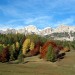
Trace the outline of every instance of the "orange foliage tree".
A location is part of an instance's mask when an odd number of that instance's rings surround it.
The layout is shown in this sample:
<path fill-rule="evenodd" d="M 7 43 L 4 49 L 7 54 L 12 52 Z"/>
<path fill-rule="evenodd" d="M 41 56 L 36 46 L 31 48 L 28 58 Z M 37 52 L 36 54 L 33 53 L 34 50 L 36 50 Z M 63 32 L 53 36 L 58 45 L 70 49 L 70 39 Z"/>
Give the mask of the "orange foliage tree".
<path fill-rule="evenodd" d="M 60 51 L 64 49 L 63 48 L 62 46 L 58 46 L 54 41 L 47 41 L 43 46 L 40 53 L 40 58 L 46 58 L 46 55 L 48 51 L 48 47 L 51 46 L 52 46 L 55 57 L 57 59 L 58 56 Z"/>

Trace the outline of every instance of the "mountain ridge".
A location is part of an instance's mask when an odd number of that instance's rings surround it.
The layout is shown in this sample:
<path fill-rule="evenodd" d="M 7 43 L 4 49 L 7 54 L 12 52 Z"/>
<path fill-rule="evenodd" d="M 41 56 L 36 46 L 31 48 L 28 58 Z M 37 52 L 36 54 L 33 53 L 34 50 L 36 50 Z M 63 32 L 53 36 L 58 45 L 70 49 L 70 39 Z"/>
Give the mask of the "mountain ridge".
<path fill-rule="evenodd" d="M 0 33 L 4 34 L 3 33 L 5 34 L 10 33 L 25 33 L 23 34 L 33 33 L 41 35 L 48 35 L 53 33 L 57 33 L 68 32 L 75 32 L 75 26 L 61 25 L 55 28 L 53 28 L 49 27 L 49 26 L 42 29 L 38 29 L 35 25 L 30 25 L 26 26 L 24 28 L 18 29 L 7 29 L 6 31 L 0 30 Z"/>

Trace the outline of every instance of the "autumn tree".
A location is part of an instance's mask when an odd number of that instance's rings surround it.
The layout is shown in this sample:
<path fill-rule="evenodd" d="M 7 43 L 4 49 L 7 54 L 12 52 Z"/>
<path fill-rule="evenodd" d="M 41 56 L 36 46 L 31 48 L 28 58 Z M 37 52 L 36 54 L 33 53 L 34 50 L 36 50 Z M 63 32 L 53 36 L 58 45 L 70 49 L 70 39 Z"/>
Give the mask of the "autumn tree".
<path fill-rule="evenodd" d="M 33 41 L 30 43 L 30 48 L 28 49 L 33 50 L 35 45 Z"/>
<path fill-rule="evenodd" d="M 23 44 L 22 48 L 22 52 L 24 56 L 26 54 L 26 50 L 27 52 L 30 46 L 30 39 L 26 39 Z"/>
<path fill-rule="evenodd" d="M 7 47 L 5 47 L 2 52 L 1 55 L 1 62 L 2 62 L 5 63 L 3 62 L 8 62 L 10 58 L 9 48 Z"/>

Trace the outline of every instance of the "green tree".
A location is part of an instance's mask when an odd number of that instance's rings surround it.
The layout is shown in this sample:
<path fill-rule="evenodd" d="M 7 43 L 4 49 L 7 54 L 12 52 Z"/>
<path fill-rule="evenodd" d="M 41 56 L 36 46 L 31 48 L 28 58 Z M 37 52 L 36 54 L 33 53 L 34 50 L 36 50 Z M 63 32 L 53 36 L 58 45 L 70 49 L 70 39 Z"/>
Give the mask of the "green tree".
<path fill-rule="evenodd" d="M 19 46 L 19 42 L 16 42 L 15 47 L 16 45 L 16 50 L 19 50 L 20 44 Z"/>
<path fill-rule="evenodd" d="M 47 61 L 49 61 L 54 62 L 55 60 L 55 56 L 54 51 L 52 46 L 49 46 L 48 49 L 46 56 Z"/>
<path fill-rule="evenodd" d="M 3 46 L 4 45 L 0 44 L 0 54 L 1 54 L 3 50 Z"/>
<path fill-rule="evenodd" d="M 16 45 L 12 44 L 9 49 L 10 53 L 10 60 L 15 60 L 14 56 L 15 50 L 15 46 Z"/>
<path fill-rule="evenodd" d="M 19 63 L 24 62 L 24 60 L 23 55 L 21 50 L 18 56 L 18 61 Z"/>

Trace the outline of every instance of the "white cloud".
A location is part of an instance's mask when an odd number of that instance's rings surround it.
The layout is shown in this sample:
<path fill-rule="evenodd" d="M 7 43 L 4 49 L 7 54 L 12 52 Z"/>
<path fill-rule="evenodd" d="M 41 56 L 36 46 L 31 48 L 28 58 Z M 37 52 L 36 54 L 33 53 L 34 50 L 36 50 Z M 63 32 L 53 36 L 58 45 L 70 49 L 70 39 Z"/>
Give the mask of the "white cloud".
<path fill-rule="evenodd" d="M 23 28 L 28 25 L 31 24 L 32 24 L 38 27 L 39 28 L 52 27 L 56 27 L 63 24 L 66 25 L 72 25 L 73 23 L 74 21 L 75 23 L 74 17 L 70 17 L 60 21 L 60 20 L 56 22 L 50 22 L 53 21 L 54 18 L 52 17 L 47 16 L 43 16 L 41 17 L 33 18 L 25 19 L 11 20 L 8 22 L 10 24 L 2 24 L 4 25 L 0 24 L 1 29 L 4 30 L 8 28 L 13 28 L 18 29 Z M 27 24 L 22 25 L 18 25 L 16 23 L 15 25 L 11 23 L 15 22 L 16 21 L 19 22 L 17 21 L 22 21 L 26 23 Z M 47 22 L 44 20 L 48 19 L 52 21 L 48 22 L 48 24 L 44 22 Z M 35 22 L 35 24 L 38 20 L 39 24 L 36 25 L 32 23 Z M 39 22 L 40 21 L 42 22 Z"/>
<path fill-rule="evenodd" d="M 6 23 L 6 24 L 10 24 L 21 21 L 25 21 L 27 19 L 23 18 L 25 19 L 14 19 L 10 20 L 7 22 Z"/>
<path fill-rule="evenodd" d="M 42 16 L 40 17 L 32 18 L 28 18 L 18 19 L 14 19 L 10 20 L 4 24 L 3 25 L 4 28 L 23 28 L 24 26 L 32 24 L 37 26 L 38 27 L 42 27 L 40 28 L 44 27 L 49 26 L 49 22 L 47 21 L 50 21 L 54 18 L 51 16 Z M 20 24 L 17 23 L 21 22 L 20 23 Z M 21 23 L 22 21 L 22 25 Z M 1 25 L 0 24 L 0 26 L 1 26 Z"/>
<path fill-rule="evenodd" d="M 23 19 L 11 20 L 7 22 L 6 26 L 13 28 L 13 27 L 18 28 L 23 28 L 24 26 L 32 24 L 35 25 L 40 28 L 44 28 L 49 26 L 52 27 L 56 27 L 62 24 L 71 25 L 72 25 L 74 21 L 74 17 L 70 17 L 60 21 L 61 20 L 59 20 L 55 22 L 52 20 L 54 20 L 53 16 L 49 17 L 50 16 L 43 16 L 35 18 L 31 18 L 25 19 L 26 18 Z M 21 21 L 25 23 L 23 25 L 19 24 L 21 25 L 17 25 L 17 21 L 18 22 L 20 22 Z M 16 21 L 16 24 L 13 23 L 15 23 Z M 47 23 L 47 21 L 48 21 L 48 22 Z"/>
<path fill-rule="evenodd" d="M 25 21 L 25 24 L 27 24 L 35 22 L 43 22 L 44 19 L 44 21 L 47 20 L 52 20 L 52 16 L 40 16 L 42 17 L 30 18 Z"/>

